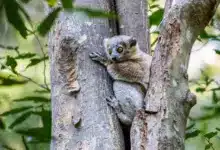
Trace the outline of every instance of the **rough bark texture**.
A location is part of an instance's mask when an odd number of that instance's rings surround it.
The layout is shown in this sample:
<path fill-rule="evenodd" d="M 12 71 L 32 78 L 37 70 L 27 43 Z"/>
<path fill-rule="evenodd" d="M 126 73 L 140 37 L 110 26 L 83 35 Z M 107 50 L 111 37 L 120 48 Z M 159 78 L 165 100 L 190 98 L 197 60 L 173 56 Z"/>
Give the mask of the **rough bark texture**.
<path fill-rule="evenodd" d="M 108 19 L 88 19 L 85 15 L 78 13 L 61 13 L 53 31 L 50 35 L 49 49 L 51 65 L 52 101 L 52 138 L 51 149 L 56 150 L 71 150 L 75 149 L 92 150 L 117 150 L 124 149 L 124 145 L 123 136 L 116 116 L 107 105 L 105 98 L 112 95 L 112 85 L 109 77 L 104 68 L 92 62 L 88 54 L 93 51 L 102 51 L 103 49 L 102 42 L 104 37 L 108 37 L 112 36 L 110 29 Z M 75 0 L 76 4 L 83 5 L 94 8 L 101 8 L 108 11 L 110 7 L 107 0 Z M 80 91 L 76 92 L 78 89 L 78 83 L 80 87 Z"/>
<path fill-rule="evenodd" d="M 164 15 L 165 18 L 165 14 L 166 16 L 171 7 L 173 2 L 173 0 L 166 0 L 165 2 Z"/>
<path fill-rule="evenodd" d="M 131 143 L 134 150 L 144 149 L 151 150 L 184 150 L 184 142 L 185 128 L 187 117 L 191 107 L 197 102 L 194 95 L 190 93 L 188 85 L 187 71 L 190 51 L 195 40 L 201 30 L 205 28 L 214 13 L 215 10 L 219 3 L 217 0 L 175 0 L 167 15 L 165 16 L 160 33 L 152 62 L 149 88 L 147 92 L 146 106 L 147 116 L 145 119 L 141 113 L 137 113 L 132 126 L 131 132 L 134 143 Z"/>
<path fill-rule="evenodd" d="M 147 10 L 147 0 L 115 0 L 116 2 L 116 7 L 119 17 L 120 17 L 119 22 L 119 33 L 122 34 L 132 36 L 134 36 L 137 40 L 139 44 L 140 49 L 144 51 L 145 52 L 150 53 L 150 46 L 149 37 L 150 39 L 148 27 Z"/>

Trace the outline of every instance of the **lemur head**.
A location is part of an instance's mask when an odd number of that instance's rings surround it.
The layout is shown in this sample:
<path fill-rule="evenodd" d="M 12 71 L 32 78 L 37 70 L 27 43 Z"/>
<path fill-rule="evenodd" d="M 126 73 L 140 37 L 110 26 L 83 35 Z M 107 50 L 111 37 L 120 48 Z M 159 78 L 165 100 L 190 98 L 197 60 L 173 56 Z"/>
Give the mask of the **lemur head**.
<path fill-rule="evenodd" d="M 136 39 L 132 38 L 134 37 L 123 35 L 118 35 L 120 36 L 115 36 L 111 38 L 107 39 L 104 39 L 104 44 L 105 50 L 107 57 L 111 59 L 112 61 L 117 62 L 118 62 L 130 59 L 133 55 L 134 56 L 138 49 L 139 49 L 138 46 Z"/>

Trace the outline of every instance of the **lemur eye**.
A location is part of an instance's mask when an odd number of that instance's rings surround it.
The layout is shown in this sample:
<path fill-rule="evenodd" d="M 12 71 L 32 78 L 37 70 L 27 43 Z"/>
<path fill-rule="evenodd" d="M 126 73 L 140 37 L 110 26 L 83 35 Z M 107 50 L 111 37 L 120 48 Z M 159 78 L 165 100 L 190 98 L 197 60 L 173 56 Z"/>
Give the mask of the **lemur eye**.
<path fill-rule="evenodd" d="M 111 56 L 112 52 L 112 49 L 109 49 L 109 53 Z"/>
<path fill-rule="evenodd" d="M 123 48 L 122 47 L 118 47 L 117 50 L 118 54 L 119 53 L 123 52 Z"/>

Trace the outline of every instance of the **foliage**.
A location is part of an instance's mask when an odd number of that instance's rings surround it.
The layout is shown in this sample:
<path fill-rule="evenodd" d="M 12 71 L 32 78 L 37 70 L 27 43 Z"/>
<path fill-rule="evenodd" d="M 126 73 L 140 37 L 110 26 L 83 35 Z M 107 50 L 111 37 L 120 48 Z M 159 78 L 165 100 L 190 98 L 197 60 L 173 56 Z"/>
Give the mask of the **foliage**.
<path fill-rule="evenodd" d="M 20 107 L 13 108 L 0 114 L 1 124 L 1 128 L 7 131 L 13 132 L 22 136 L 23 140 L 23 144 L 28 147 L 29 143 L 40 143 L 45 142 L 49 143 L 50 139 L 51 131 L 51 119 L 50 102 L 50 98 L 44 96 L 39 94 L 36 97 L 34 93 L 29 96 L 27 96 L 12 100 L 13 105 Z M 42 85 L 38 83 L 32 79 L 23 75 L 17 71 L 16 67 L 18 63 L 18 60 L 28 60 L 31 62 L 27 65 L 26 69 L 32 66 L 35 66 L 44 61 L 48 59 L 48 57 L 44 58 L 39 58 L 35 53 L 26 53 L 18 53 L 14 56 L 10 55 L 7 55 L 1 59 L 1 65 L 0 78 L 2 86 L 13 86 L 19 84 L 24 87 L 28 82 L 32 82 L 38 86 L 42 90 L 33 91 L 39 93 L 49 93 L 50 91 L 47 85 Z M 26 121 L 30 119 L 33 115 L 41 117 L 42 126 L 40 127 L 19 128 L 17 127 Z M 5 118 L 11 117 L 16 118 L 9 124 L 4 122 Z M 10 148 L 10 146 L 0 142 L 0 145 Z M 4 73 L 5 70 L 12 71 L 9 73 Z M 31 140 L 26 140 L 26 139 L 31 137 Z"/>
<path fill-rule="evenodd" d="M 189 123 L 186 131 L 186 135 L 185 138 L 187 139 L 191 138 L 195 138 L 199 136 L 203 138 L 205 140 L 206 144 L 204 148 L 205 150 L 210 149 L 215 149 L 214 145 L 211 140 L 212 139 L 220 140 L 218 135 L 220 131 L 218 124 L 215 129 L 211 131 L 206 131 L 206 129 L 199 129 L 199 124 L 201 124 L 201 120 L 203 122 L 207 120 L 208 121 L 212 119 L 217 117 L 218 118 L 220 114 L 220 107 L 219 103 L 220 101 L 220 97 L 218 93 L 220 92 L 220 85 L 213 79 L 204 71 L 202 71 L 202 75 L 201 80 L 197 81 L 196 83 L 195 92 L 197 92 L 199 94 L 211 93 L 211 104 L 206 104 L 201 107 L 203 114 L 198 117 L 194 118 L 190 117 L 189 119 Z"/>
<path fill-rule="evenodd" d="M 38 29 L 37 29 L 40 35 L 45 36 L 50 29 L 55 20 L 58 15 L 59 11 L 60 13 L 61 8 L 59 7 L 55 9 L 42 21 L 42 22 L 38 27 Z"/>
<path fill-rule="evenodd" d="M 116 17 L 115 13 L 113 12 L 107 12 L 103 10 L 84 7 L 78 6 L 73 6 L 72 0 L 62 0 L 61 2 L 63 7 L 59 6 L 56 0 L 46 0 L 46 1 L 50 7 L 53 7 L 51 12 L 48 15 L 39 25 L 36 30 L 31 30 L 25 25 L 25 21 L 27 21 L 32 27 L 32 22 L 30 17 L 21 4 L 15 0 L 2 0 L 2 2 L 0 8 L 4 10 L 7 18 L 8 20 L 13 26 L 16 30 L 18 30 L 20 34 L 23 38 L 27 38 L 28 34 L 33 34 L 37 31 L 40 35 L 44 36 L 48 33 L 59 13 L 62 9 L 69 11 L 77 11 L 86 13 L 89 17 Z M 24 3 L 28 3 L 32 0 L 22 0 L 20 1 Z"/>

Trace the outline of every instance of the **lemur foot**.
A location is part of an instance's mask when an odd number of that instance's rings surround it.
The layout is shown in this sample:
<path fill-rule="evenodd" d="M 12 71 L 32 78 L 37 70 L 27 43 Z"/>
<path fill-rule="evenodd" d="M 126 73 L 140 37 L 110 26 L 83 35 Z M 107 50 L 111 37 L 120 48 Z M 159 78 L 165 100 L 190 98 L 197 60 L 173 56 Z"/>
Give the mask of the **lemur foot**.
<path fill-rule="evenodd" d="M 107 98 L 106 97 L 107 104 L 113 108 L 118 108 L 119 104 L 117 99 L 115 97 L 111 96 Z"/>

